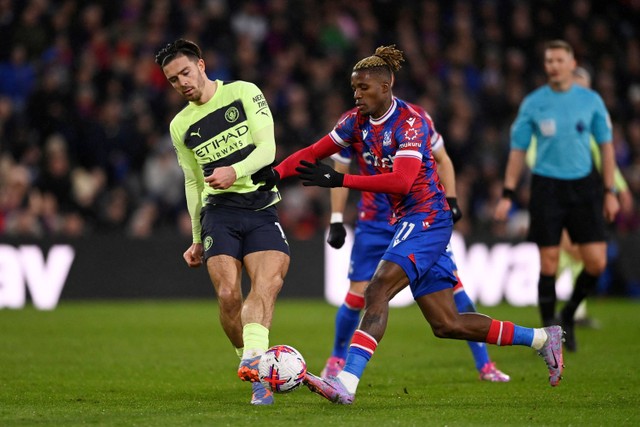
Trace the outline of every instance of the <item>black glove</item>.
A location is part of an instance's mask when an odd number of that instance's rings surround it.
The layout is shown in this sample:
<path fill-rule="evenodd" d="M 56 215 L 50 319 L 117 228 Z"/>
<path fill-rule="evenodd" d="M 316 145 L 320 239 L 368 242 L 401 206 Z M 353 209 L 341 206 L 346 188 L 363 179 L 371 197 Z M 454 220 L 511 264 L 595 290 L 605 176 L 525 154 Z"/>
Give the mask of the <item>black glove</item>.
<path fill-rule="evenodd" d="M 301 159 L 300 164 L 303 166 L 299 166 L 295 169 L 299 174 L 299 178 L 304 181 L 303 186 L 316 186 L 329 188 L 334 187 L 342 187 L 344 179 L 344 174 L 339 173 L 329 166 L 317 160 L 315 164 Z"/>
<path fill-rule="evenodd" d="M 253 174 L 251 176 L 252 182 L 256 185 L 261 182 L 265 183 L 256 190 L 263 191 L 267 191 L 271 190 L 274 186 L 278 184 L 280 180 L 280 176 L 278 172 L 270 165 L 269 165 L 262 168 Z"/>
<path fill-rule="evenodd" d="M 450 207 L 450 208 L 452 215 L 453 222 L 454 224 L 461 219 L 463 215 L 457 203 L 457 198 L 455 197 L 447 197 L 446 199 Z"/>
<path fill-rule="evenodd" d="M 332 224 L 331 222 L 329 232 L 327 239 L 327 243 L 334 248 L 339 249 L 344 245 L 346 236 L 346 230 L 342 222 L 337 222 Z"/>

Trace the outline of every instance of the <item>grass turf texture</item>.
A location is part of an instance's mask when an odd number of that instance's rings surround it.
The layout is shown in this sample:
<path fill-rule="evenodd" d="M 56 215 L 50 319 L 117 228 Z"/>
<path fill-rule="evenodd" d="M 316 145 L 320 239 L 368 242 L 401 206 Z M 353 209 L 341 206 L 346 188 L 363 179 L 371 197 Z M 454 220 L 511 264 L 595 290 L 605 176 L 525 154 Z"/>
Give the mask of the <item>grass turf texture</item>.
<path fill-rule="evenodd" d="M 53 312 L 40 312 L 30 308 L 17 311 L 0 309 L 0 426 L 72 426 L 77 425 L 158 426 L 355 425 L 439 426 L 496 425 L 640 425 L 640 377 L 637 370 L 640 351 L 640 326 L 637 300 L 590 300 L 589 313 L 602 322 L 602 330 L 577 329 L 579 353 L 565 355 L 565 378 L 557 388 L 549 387 L 544 362 L 531 348 L 489 346 L 490 355 L 513 380 L 506 384 L 479 382 L 467 344 L 461 342 L 434 338 L 416 306 L 392 309 L 387 333 L 362 378 L 354 406 L 334 405 L 303 388 L 277 397 L 274 407 L 254 407 L 249 404 L 250 386 L 236 378 L 237 357 L 219 325 L 216 301 L 64 302 Z M 310 372 L 319 373 L 331 347 L 335 308 L 319 301 L 279 300 L 271 333 L 271 344 L 291 344 L 305 356 Z M 481 308 L 488 315 L 526 325 L 537 325 L 537 308 L 517 308 L 505 306 Z"/>

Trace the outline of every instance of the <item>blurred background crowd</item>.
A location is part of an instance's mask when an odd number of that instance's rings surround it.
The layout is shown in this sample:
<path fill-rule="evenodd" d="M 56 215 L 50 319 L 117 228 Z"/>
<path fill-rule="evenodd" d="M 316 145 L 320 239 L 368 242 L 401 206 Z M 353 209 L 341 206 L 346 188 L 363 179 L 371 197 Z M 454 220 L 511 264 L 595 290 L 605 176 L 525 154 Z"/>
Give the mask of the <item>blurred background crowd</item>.
<path fill-rule="evenodd" d="M 254 82 L 262 89 L 274 114 L 279 159 L 327 134 L 341 114 L 353 105 L 349 79 L 353 64 L 383 44 L 396 44 L 408 59 L 396 77 L 395 95 L 423 106 L 432 115 L 457 170 L 457 196 L 465 217 L 455 227 L 465 235 L 478 233 L 520 239 L 527 227 L 527 183 L 520 186 L 512 219 L 497 226 L 491 219 L 501 188 L 509 141 L 509 128 L 526 93 L 545 83 L 541 54 L 544 41 L 561 37 L 573 45 L 579 63 L 593 74 L 593 88 L 601 94 L 612 116 L 616 159 L 637 200 L 633 208 L 621 213 L 615 225 L 617 233 L 633 233 L 640 227 L 640 2 L 632 0 L 590 1 L 454 0 L 450 1 L 327 0 L 0 0 L 0 236 L 74 237 L 117 232 L 136 237 L 178 232 L 190 237 L 190 222 L 185 208 L 182 171 L 177 164 L 168 133 L 169 122 L 185 103 L 169 86 L 153 59 L 157 50 L 180 36 L 201 44 L 209 77 L 228 80 L 241 79 Z M 284 199 L 280 207 L 282 223 L 290 237 L 306 239 L 324 230 L 330 213 L 327 189 L 303 187 L 292 179 L 281 186 Z M 351 203 L 346 221 L 354 221 L 355 206 Z"/>

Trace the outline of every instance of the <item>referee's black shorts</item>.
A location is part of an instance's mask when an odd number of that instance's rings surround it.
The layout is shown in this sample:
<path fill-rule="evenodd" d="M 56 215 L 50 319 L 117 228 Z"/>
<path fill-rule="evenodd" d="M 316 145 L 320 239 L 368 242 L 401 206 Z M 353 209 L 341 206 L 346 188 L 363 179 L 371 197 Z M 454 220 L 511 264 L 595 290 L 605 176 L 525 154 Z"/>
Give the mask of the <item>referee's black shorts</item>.
<path fill-rule="evenodd" d="M 563 228 L 567 229 L 572 242 L 580 244 L 606 241 L 606 231 L 603 213 L 603 203 L 604 191 L 600 175 L 595 170 L 585 178 L 574 180 L 563 180 L 533 175 L 531 186 L 531 197 L 529 205 L 530 221 L 528 240 L 536 243 L 539 247 L 554 246 L 559 245 Z"/>

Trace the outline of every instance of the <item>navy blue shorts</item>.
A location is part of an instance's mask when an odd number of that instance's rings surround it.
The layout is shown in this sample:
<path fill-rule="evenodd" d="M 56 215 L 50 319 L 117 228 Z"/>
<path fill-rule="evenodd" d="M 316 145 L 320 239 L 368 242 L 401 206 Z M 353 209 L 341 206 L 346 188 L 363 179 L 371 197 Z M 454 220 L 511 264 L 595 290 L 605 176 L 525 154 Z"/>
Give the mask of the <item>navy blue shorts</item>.
<path fill-rule="evenodd" d="M 427 294 L 432 293 L 448 288 L 452 288 L 458 282 L 454 274 L 455 265 L 450 253 L 447 249 L 451 236 L 453 225 L 451 218 L 435 221 L 427 226 L 423 226 L 424 215 L 419 214 L 405 217 L 396 225 L 396 232 L 382 259 L 396 263 L 404 270 L 410 282 L 410 286 L 414 299 Z"/>
<path fill-rule="evenodd" d="M 354 242 L 351 253 L 349 273 L 348 278 L 352 281 L 369 281 L 372 277 L 380 261 L 395 233 L 395 226 L 390 224 L 386 221 L 357 221 L 354 236 Z"/>
<path fill-rule="evenodd" d="M 201 215 L 202 230 L 201 235 L 204 248 L 204 256 L 205 260 L 209 257 L 222 254 L 231 256 L 242 261 L 245 256 L 251 253 L 260 251 L 275 250 L 290 254 L 289 247 L 285 234 L 280 225 L 276 207 L 272 206 L 262 210 L 257 211 L 220 205 L 207 205 L 202 208 Z"/>

